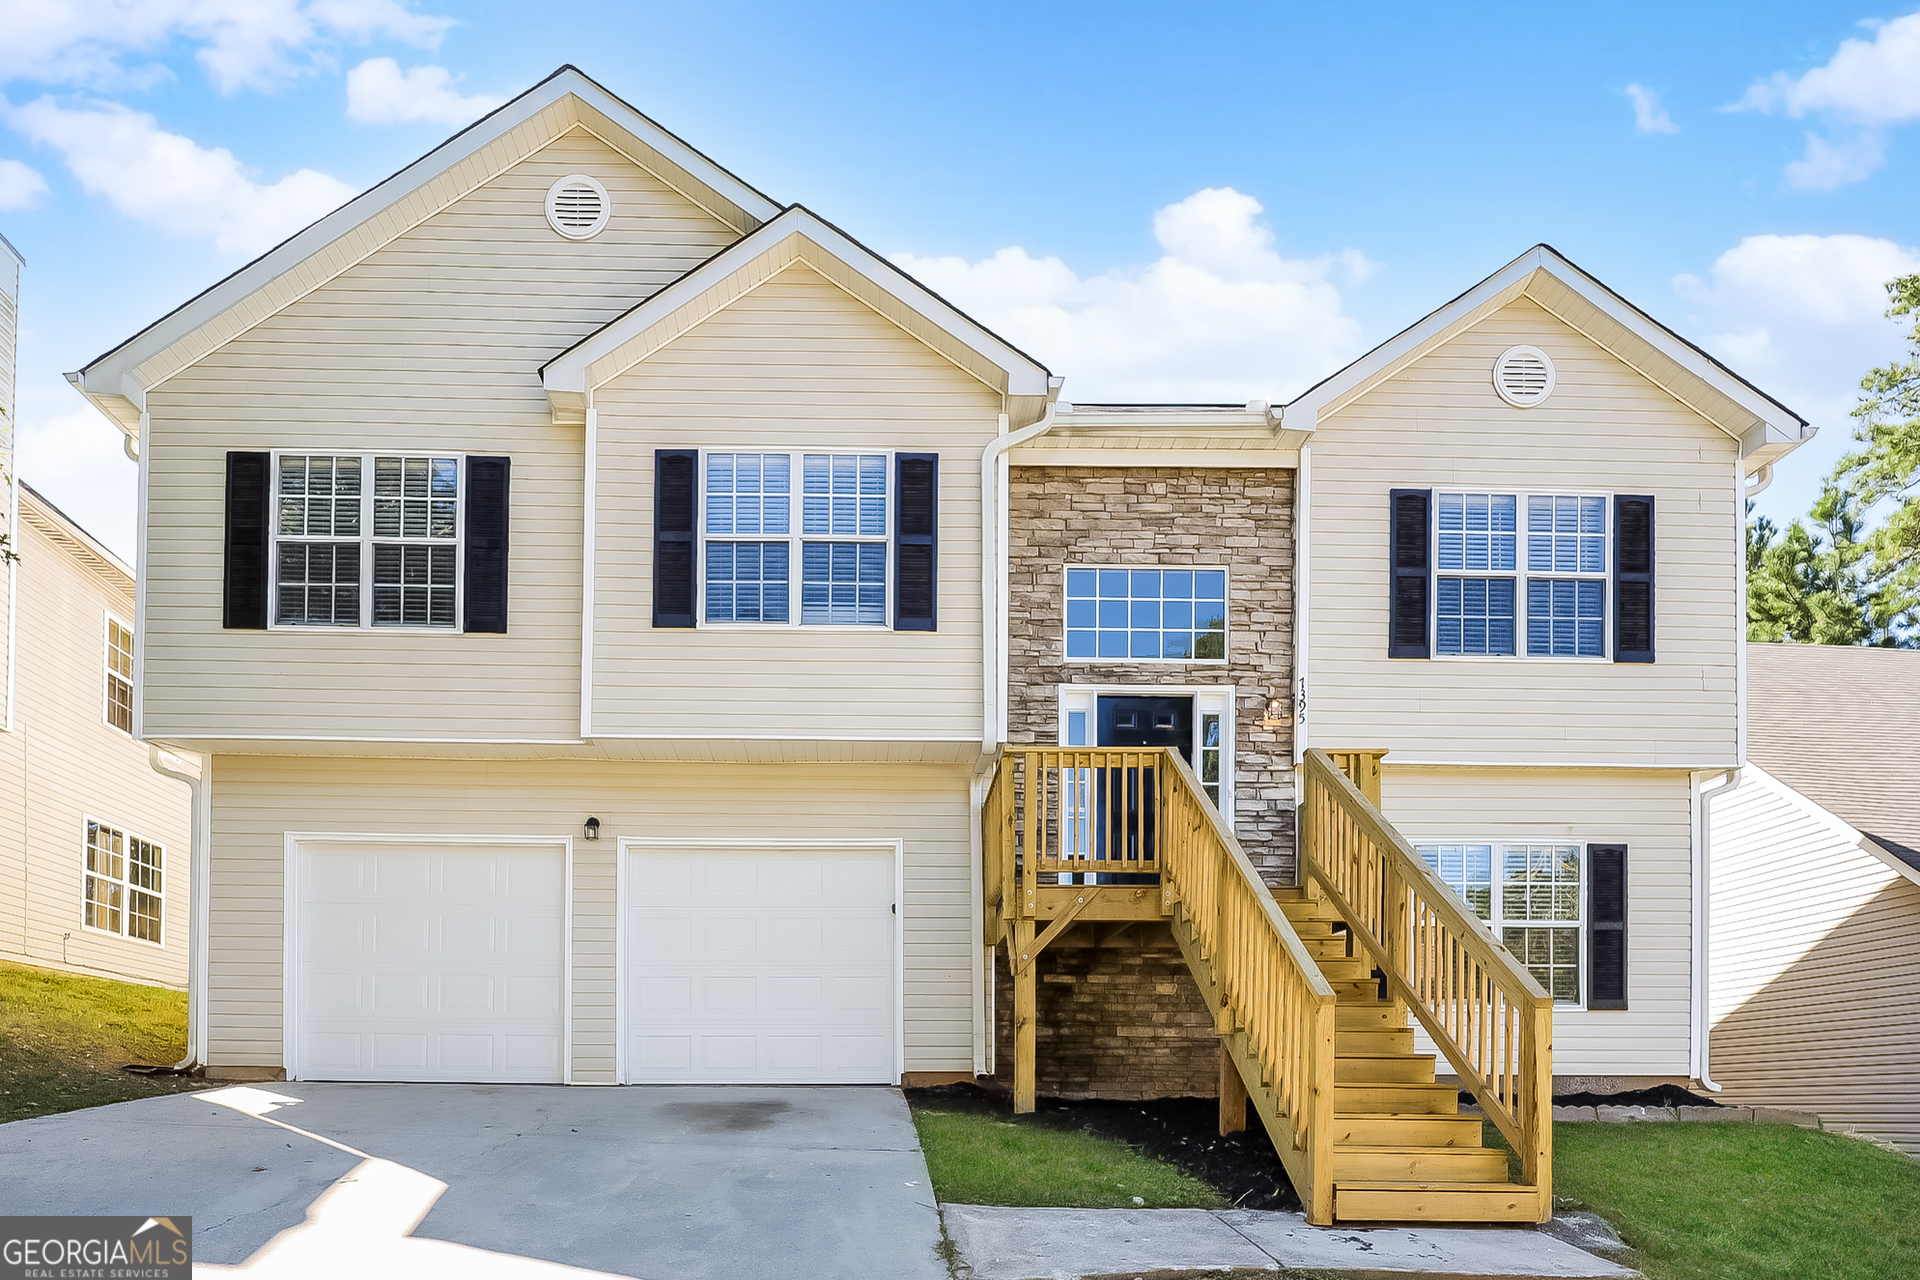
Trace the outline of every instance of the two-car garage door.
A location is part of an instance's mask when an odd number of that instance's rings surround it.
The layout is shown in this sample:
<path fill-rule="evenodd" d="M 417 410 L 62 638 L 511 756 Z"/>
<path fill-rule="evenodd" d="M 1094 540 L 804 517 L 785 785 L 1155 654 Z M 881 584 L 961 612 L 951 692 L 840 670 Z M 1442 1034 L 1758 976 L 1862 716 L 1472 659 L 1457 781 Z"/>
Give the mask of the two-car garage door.
<path fill-rule="evenodd" d="M 288 1065 L 299 1079 L 556 1082 L 567 1078 L 569 878 L 565 842 L 404 842 L 330 838 L 300 842 L 290 869 L 299 886 L 291 903 Z M 628 1083 L 879 1083 L 897 1081 L 900 1007 L 896 845 L 832 848 L 625 846 L 619 921 L 619 1057 Z"/>

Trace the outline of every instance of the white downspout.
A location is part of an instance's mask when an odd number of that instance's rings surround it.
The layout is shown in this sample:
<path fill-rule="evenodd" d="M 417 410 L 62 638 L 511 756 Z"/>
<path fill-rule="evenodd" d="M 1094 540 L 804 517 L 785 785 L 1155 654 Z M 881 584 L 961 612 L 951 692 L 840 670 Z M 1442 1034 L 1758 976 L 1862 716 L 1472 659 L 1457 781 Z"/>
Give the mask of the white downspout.
<path fill-rule="evenodd" d="M 1006 485 L 1007 451 L 1047 433 L 1055 423 L 1060 379 L 1050 380 L 1050 398 L 1043 416 L 1030 426 L 1008 433 L 1008 415 L 1000 414 L 1000 434 L 983 449 L 981 467 L 982 557 L 983 752 L 993 752 L 1004 739 L 1007 671 L 1005 646 L 1000 643 L 1005 629 L 1003 606 L 1007 594 L 1009 532 L 1003 492 Z"/>
<path fill-rule="evenodd" d="M 1710 894 L 1711 826 L 1707 799 L 1737 779 L 1738 770 L 1701 770 L 1691 774 L 1691 802 L 1694 900 L 1693 909 L 1693 1074 L 1709 1093 L 1721 1092 L 1722 1086 L 1710 1078 Z"/>
<path fill-rule="evenodd" d="M 211 758 L 203 755 L 199 760 L 199 774 L 189 773 L 163 762 L 169 758 L 182 765 L 188 762 L 150 742 L 150 765 L 159 774 L 185 782 L 190 788 L 189 957 L 189 1008 L 187 1054 L 174 1068 L 181 1071 L 204 1063 L 208 1034 L 208 933 L 210 925 L 210 791 L 206 774 Z"/>

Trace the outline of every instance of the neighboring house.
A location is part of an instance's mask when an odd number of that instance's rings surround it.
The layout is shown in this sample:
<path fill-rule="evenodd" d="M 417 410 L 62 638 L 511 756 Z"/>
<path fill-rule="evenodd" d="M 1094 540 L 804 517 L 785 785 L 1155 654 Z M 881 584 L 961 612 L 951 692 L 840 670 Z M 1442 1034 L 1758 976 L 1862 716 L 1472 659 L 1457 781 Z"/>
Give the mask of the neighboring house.
<path fill-rule="evenodd" d="M 195 1045 L 214 1076 L 583 1082 L 940 1082 L 994 1070 L 1005 957 L 983 943 L 982 816 L 1005 744 L 1178 747 L 1270 886 L 1295 874 L 1295 801 L 1306 749 L 1387 748 L 1383 808 L 1555 996 L 1563 1076 L 1688 1081 L 1701 1053 L 1695 958 L 1695 782 L 1741 763 L 1741 486 L 1809 434 L 1802 421 L 1542 246 L 1287 406 L 1065 405 L 1057 377 L 807 210 L 775 204 L 569 67 L 71 376 L 140 450 L 144 511 L 138 733 L 211 759 L 206 970 L 196 977 Z M 1084 1092 L 1213 1092 L 1221 1050 L 1164 921 L 1092 914 L 1040 953 L 1054 1088 Z"/>
<path fill-rule="evenodd" d="M 1920 964 L 1920 651 L 1785 644 L 1749 644 L 1748 764 L 1710 797 L 1712 1053 L 1708 1070 L 1729 1101 L 1814 1109 L 1830 1124 L 1859 1128 L 1920 1155 L 1920 1030 L 1915 1029 L 1910 1001 Z"/>

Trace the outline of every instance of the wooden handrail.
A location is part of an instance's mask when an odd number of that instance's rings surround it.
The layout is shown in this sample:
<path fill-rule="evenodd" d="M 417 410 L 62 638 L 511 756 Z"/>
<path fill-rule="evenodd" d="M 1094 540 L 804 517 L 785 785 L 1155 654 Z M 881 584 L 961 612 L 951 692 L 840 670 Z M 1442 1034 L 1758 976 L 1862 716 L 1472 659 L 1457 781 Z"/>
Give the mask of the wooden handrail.
<path fill-rule="evenodd" d="M 1523 1181 L 1534 1188 L 1549 1213 L 1551 1189 L 1552 998 L 1447 886 L 1326 752 L 1315 748 L 1304 756 L 1300 851 L 1305 882 L 1326 893 L 1387 980 L 1390 995 L 1406 1003 L 1468 1089 L 1522 1157 Z"/>

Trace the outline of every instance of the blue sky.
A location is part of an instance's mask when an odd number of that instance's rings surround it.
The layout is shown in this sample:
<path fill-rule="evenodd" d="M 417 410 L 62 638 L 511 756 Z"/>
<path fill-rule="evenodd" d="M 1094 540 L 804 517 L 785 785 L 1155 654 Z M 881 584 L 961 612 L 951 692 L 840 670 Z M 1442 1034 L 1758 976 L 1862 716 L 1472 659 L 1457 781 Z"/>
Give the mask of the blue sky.
<path fill-rule="evenodd" d="M 1066 398 L 1286 398 L 1544 240 L 1822 426 L 1761 501 L 1777 517 L 1802 512 L 1845 439 L 1859 374 L 1902 350 L 1900 327 L 1881 318 L 1884 279 L 1920 266 L 1920 12 L 1820 3 L 1521 5 L 810 4 L 505 4 L 438 4 L 430 0 L 0 0 L 0 229 L 24 255 L 20 473 L 125 554 L 133 548 L 133 473 L 110 428 L 60 378 L 328 208 L 404 165 L 481 111 L 570 61 L 780 201 L 799 200 L 922 274 L 1068 377 Z"/>

